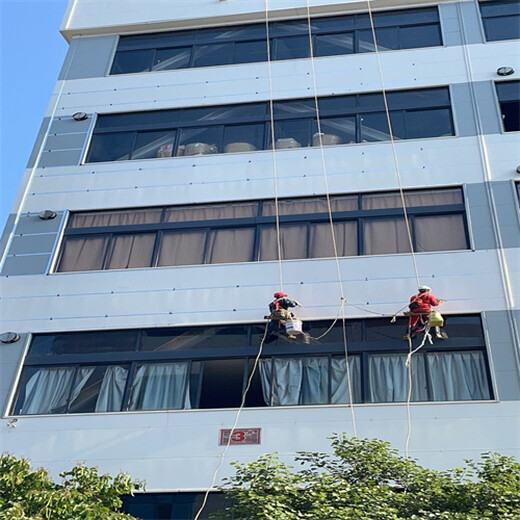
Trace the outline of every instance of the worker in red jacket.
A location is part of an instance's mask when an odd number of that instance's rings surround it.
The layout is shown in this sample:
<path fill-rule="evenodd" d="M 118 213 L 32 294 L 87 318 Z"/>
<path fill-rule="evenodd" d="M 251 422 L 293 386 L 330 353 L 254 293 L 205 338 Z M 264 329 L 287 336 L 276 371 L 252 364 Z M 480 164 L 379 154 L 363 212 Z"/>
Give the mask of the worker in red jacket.
<path fill-rule="evenodd" d="M 410 299 L 409 309 L 411 314 L 409 318 L 408 330 L 406 335 L 402 338 L 407 340 L 410 339 L 409 335 L 411 332 L 412 338 L 423 332 L 429 319 L 429 314 L 432 310 L 432 306 L 436 307 L 446 300 L 436 298 L 431 292 L 431 287 L 423 285 L 418 288 L 418 294 L 412 296 Z M 440 339 L 446 339 L 447 335 L 439 330 L 436 331 L 436 336 Z"/>

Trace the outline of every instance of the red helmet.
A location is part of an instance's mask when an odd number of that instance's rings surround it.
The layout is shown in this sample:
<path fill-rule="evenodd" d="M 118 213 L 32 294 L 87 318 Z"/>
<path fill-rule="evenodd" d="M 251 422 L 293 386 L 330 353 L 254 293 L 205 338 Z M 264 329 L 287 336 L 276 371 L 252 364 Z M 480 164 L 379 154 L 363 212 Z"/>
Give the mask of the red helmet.
<path fill-rule="evenodd" d="M 288 295 L 282 292 L 275 292 L 273 296 L 275 298 L 284 298 L 288 296 Z"/>

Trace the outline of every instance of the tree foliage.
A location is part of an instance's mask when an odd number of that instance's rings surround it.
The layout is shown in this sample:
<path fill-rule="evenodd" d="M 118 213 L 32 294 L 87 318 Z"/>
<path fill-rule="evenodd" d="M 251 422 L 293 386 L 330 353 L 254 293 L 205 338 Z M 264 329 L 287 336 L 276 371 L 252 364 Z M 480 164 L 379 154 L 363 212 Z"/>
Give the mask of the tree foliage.
<path fill-rule="evenodd" d="M 222 488 L 230 504 L 226 511 L 217 514 L 215 518 L 241 520 L 485 520 L 520 520 L 520 465 L 513 458 L 491 453 L 484 454 L 479 462 L 468 460 L 465 467 L 446 471 L 425 469 L 414 460 L 405 458 L 384 441 L 353 438 L 343 434 L 332 437 L 333 454 L 304 452 L 298 454 L 295 460 L 301 464 L 301 469 L 296 471 L 279 460 L 276 455 L 265 455 L 246 465 L 234 463 L 235 475 L 228 479 Z"/>
<path fill-rule="evenodd" d="M 54 483 L 45 469 L 32 469 L 28 460 L 4 454 L 0 459 L 0 520 L 136 520 L 131 516 L 117 511 L 123 505 L 120 496 L 124 494 L 130 494 L 142 488 L 142 484 L 131 480 L 128 475 L 121 473 L 114 477 L 99 474 L 97 469 L 78 465 L 71 470 L 61 473 L 62 483 Z"/>

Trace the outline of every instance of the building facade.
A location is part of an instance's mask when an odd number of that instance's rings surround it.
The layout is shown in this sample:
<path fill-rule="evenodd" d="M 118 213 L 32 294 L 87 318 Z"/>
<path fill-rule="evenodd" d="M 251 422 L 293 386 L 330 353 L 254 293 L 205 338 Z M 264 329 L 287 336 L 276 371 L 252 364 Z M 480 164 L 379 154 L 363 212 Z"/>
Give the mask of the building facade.
<path fill-rule="evenodd" d="M 125 506 L 142 518 L 192 519 L 218 467 L 216 482 L 231 473 L 230 460 L 248 461 L 275 450 L 289 462 L 296 451 L 327 451 L 333 432 L 380 438 L 432 468 L 452 468 L 489 450 L 520 456 L 520 313 L 517 294 L 520 288 L 520 99 L 519 52 L 520 2 L 507 0 L 459 1 L 252 0 L 126 1 L 70 0 L 61 29 L 70 46 L 1 242 L 1 447 L 57 474 L 80 460 L 105 472 L 125 471 L 146 482 L 147 493 Z M 423 283 L 440 299 L 448 338 L 425 343 L 407 369 L 406 303 Z M 285 340 L 263 343 L 268 302 L 281 289 L 304 305 L 295 311 L 313 340 L 306 345 Z M 215 493 L 202 518 L 221 503 Z M 236 423 L 231 445 L 226 436 Z"/>

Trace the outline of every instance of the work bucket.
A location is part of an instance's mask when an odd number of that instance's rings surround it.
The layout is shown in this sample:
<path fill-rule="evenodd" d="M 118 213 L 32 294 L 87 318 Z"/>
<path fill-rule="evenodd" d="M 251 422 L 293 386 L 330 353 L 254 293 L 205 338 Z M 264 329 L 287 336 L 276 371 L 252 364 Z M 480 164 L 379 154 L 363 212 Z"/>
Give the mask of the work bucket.
<path fill-rule="evenodd" d="M 285 324 L 286 332 L 288 336 L 296 336 L 302 334 L 303 334 L 302 327 L 302 321 L 297 319 L 290 319 L 292 320 L 287 320 Z"/>
<path fill-rule="evenodd" d="M 431 311 L 429 315 L 429 323 L 431 327 L 442 327 L 444 324 L 444 320 L 441 314 L 437 311 Z"/>

